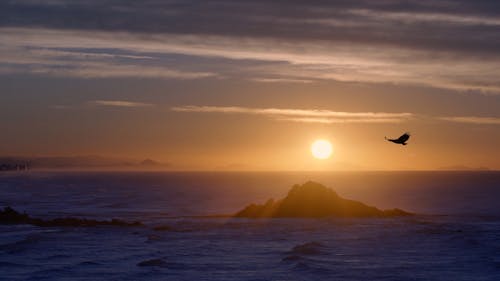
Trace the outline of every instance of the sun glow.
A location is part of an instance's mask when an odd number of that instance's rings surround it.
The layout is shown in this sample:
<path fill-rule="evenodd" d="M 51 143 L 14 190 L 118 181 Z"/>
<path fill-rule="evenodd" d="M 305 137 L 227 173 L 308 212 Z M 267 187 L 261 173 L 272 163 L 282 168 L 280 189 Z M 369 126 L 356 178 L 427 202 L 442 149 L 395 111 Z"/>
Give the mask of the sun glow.
<path fill-rule="evenodd" d="M 318 139 L 313 142 L 311 146 L 311 151 L 313 156 L 318 159 L 328 159 L 331 155 L 333 150 L 332 148 L 332 144 L 327 140 L 322 139 Z"/>

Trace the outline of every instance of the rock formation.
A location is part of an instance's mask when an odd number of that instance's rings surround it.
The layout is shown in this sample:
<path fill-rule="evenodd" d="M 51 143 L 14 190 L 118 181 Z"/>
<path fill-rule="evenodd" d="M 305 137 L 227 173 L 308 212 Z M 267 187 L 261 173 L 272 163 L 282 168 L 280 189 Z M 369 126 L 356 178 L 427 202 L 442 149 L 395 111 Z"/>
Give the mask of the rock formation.
<path fill-rule="evenodd" d="M 142 223 L 138 222 L 133 222 L 131 223 L 116 219 L 114 219 L 107 221 L 102 221 L 90 219 L 72 218 L 73 217 L 58 218 L 50 220 L 45 220 L 37 218 L 33 218 L 25 213 L 20 213 L 10 207 L 6 207 L 2 210 L 0 210 L 0 224 L 28 224 L 43 227 L 83 227 L 106 226 L 118 226 L 122 227 L 137 226 L 142 226 Z"/>
<path fill-rule="evenodd" d="M 309 181 L 302 185 L 294 185 L 285 198 L 278 201 L 271 199 L 262 205 L 252 204 L 237 213 L 234 217 L 257 218 L 284 218 L 288 217 L 293 218 L 310 218 L 333 217 L 382 217 L 407 216 L 412 214 L 399 209 L 385 210 L 381 210 L 374 207 L 368 206 L 360 202 L 342 198 L 333 190 L 315 182 Z"/>

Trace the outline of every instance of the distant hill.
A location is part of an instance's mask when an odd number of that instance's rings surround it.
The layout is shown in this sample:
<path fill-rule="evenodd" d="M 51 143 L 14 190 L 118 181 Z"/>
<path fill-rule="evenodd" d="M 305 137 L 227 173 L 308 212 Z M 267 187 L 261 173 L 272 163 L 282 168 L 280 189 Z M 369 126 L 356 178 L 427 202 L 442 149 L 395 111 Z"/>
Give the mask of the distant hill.
<path fill-rule="evenodd" d="M 235 217 L 256 218 L 310 218 L 333 217 L 382 217 L 407 216 L 412 214 L 399 209 L 386 210 L 382 210 L 369 206 L 357 201 L 342 198 L 333 190 L 315 182 L 309 181 L 302 185 L 294 185 L 284 199 L 276 201 L 269 199 L 264 205 L 254 204 L 249 205 L 235 215 Z"/>
<path fill-rule="evenodd" d="M 119 169 L 142 169 L 155 167 L 156 168 L 165 168 L 169 166 L 168 164 L 163 164 L 151 159 L 147 159 L 142 161 L 133 159 L 119 158 L 96 156 L 57 156 L 55 157 L 0 157 L 0 167 L 4 167 L 4 170 L 14 170 L 18 167 L 25 167 L 28 169 L 108 169 L 116 168 Z"/>
<path fill-rule="evenodd" d="M 141 162 L 140 161 L 140 165 L 145 166 L 158 166 L 162 164 L 154 160 L 150 159 L 146 159 Z"/>
<path fill-rule="evenodd" d="M 486 171 L 491 170 L 487 167 L 482 166 L 478 167 L 471 167 L 463 165 L 452 165 L 454 166 L 450 166 L 440 167 L 439 170 L 458 171 Z"/>

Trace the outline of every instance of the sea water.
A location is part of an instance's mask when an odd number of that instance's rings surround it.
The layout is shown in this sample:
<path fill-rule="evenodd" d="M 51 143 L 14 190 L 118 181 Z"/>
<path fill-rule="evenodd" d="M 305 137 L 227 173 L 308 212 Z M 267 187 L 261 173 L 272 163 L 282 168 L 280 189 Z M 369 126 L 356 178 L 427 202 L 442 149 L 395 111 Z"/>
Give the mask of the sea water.
<path fill-rule="evenodd" d="M 29 172 L 0 174 L 0 207 L 9 206 L 37 217 L 46 219 L 71 216 L 98 219 L 116 218 L 144 223 L 145 227 L 39 227 L 27 225 L 0 225 L 0 280 L 500 280 L 500 172 L 380 172 L 194 173 L 144 172 Z M 339 195 L 381 208 L 400 208 L 418 214 L 411 217 L 376 219 L 238 219 L 216 215 L 230 215 L 250 203 L 261 203 L 270 198 L 284 198 L 291 185 L 313 180 L 333 188 Z M 154 230 L 162 226 L 169 226 L 169 231 Z"/>

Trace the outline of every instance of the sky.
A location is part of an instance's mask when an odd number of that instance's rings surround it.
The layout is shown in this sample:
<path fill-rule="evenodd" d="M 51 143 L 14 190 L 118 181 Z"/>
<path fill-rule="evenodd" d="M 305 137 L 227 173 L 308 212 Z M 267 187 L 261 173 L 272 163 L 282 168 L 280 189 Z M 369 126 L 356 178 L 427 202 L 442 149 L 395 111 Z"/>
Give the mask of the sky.
<path fill-rule="evenodd" d="M 456 166 L 500 168 L 500 1 L 293 1 L 184 0 L 180 1 L 115 1 L 9 0 L 0 2 L 0 156 L 57 156 L 92 155 L 141 159 L 150 158 L 168 164 L 173 170 L 430 170 Z M 333 156 L 326 161 L 311 157 L 310 146 L 315 139 L 328 139 L 333 145 Z M 409 145 L 401 146 L 385 141 L 384 137 L 396 137 L 410 131 Z"/>

